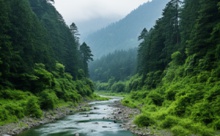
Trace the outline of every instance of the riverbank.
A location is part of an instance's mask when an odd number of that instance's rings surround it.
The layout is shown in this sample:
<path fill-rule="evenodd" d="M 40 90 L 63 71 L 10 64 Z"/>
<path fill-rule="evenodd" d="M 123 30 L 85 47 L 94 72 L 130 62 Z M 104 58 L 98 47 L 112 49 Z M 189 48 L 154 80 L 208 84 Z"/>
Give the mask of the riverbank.
<path fill-rule="evenodd" d="M 66 116 L 69 115 L 73 114 L 80 111 L 84 111 L 89 109 L 89 106 L 87 102 L 83 103 L 82 103 L 75 107 L 76 106 L 71 106 L 59 108 L 53 109 L 55 110 L 45 111 L 43 113 L 43 117 L 39 119 L 38 118 L 26 117 L 25 117 L 17 122 L 13 123 L 10 123 L 6 125 L 2 126 L 0 126 L 0 136 L 13 136 L 17 135 L 22 132 L 31 128 L 41 125 L 53 122 Z"/>
<path fill-rule="evenodd" d="M 53 122 L 62 118 L 68 115 L 74 114 L 81 111 L 85 111 L 90 109 L 90 104 L 89 106 L 87 102 L 80 104 L 76 107 L 71 106 L 59 108 L 49 111 L 44 111 L 43 116 L 42 118 L 38 119 L 36 118 L 26 117 L 19 121 L 15 123 L 11 123 L 3 126 L 0 126 L 0 136 L 12 136 L 17 135 L 24 131 L 37 126 Z M 134 118 L 140 113 L 139 109 L 135 108 L 131 108 L 124 106 L 119 102 L 121 101 L 115 101 L 114 104 L 108 105 L 113 107 L 117 108 L 116 109 L 112 111 L 109 118 L 113 120 L 118 121 L 122 123 L 121 127 L 132 132 L 134 134 L 138 136 L 172 136 L 171 134 L 165 131 L 159 131 L 152 128 L 140 128 L 133 123 Z"/>
<path fill-rule="evenodd" d="M 166 130 L 158 130 L 152 127 L 143 127 L 141 128 L 136 125 L 133 123 L 135 116 L 139 115 L 141 113 L 139 109 L 135 108 L 130 108 L 122 105 L 120 101 L 116 101 L 113 106 L 118 108 L 114 111 L 113 111 L 111 119 L 112 118 L 122 122 L 122 126 L 121 127 L 126 129 L 127 130 L 131 131 L 132 133 L 138 136 L 172 136 L 172 133 L 170 131 Z"/>

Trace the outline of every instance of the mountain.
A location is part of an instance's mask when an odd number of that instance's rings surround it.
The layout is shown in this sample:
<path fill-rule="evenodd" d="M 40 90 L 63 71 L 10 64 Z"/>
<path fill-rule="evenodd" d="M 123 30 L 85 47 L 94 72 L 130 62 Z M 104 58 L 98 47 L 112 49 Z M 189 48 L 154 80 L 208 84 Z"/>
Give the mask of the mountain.
<path fill-rule="evenodd" d="M 137 37 L 138 37 L 142 29 L 145 28 L 149 29 L 154 25 L 156 20 L 160 17 L 161 17 L 162 9 L 165 7 L 166 3 L 170 0 L 153 0 L 153 1 L 145 3 L 134 10 L 124 18 L 117 22 L 113 23 L 110 25 L 87 36 L 87 38 L 83 39 L 86 43 L 90 46 L 95 58 L 99 58 L 105 54 L 112 52 L 116 50 L 124 49 L 128 49 L 133 47 L 137 47 L 138 43 Z"/>
<path fill-rule="evenodd" d="M 8 123 L 16 122 L 25 117 L 40 118 L 44 118 L 43 110 L 51 110 L 65 104 L 64 103 L 75 105 L 81 101 L 83 97 L 93 97 L 93 84 L 86 76 L 84 69 L 88 60 L 86 60 L 88 56 L 88 50 L 79 47 L 78 38 L 74 35 L 72 26 L 69 28 L 65 23 L 61 15 L 56 11 L 51 2 L 54 0 L 0 0 L 0 53 L 0 126 L 4 125 Z M 29 121 L 22 125 L 28 126 Z M 0 135 L 2 135 L 2 128 L 0 131 Z M 83 47 L 87 47 L 84 44 Z"/>
<path fill-rule="evenodd" d="M 110 78 L 113 81 L 117 81 L 121 80 L 122 81 L 135 74 L 137 65 L 137 48 L 131 48 L 133 49 L 125 50 L 118 50 L 103 56 L 100 58 L 90 63 L 89 68 L 90 73 L 90 77 L 93 81 L 108 82 Z"/>
<path fill-rule="evenodd" d="M 110 18 L 104 17 L 106 18 L 101 17 L 97 17 L 97 18 L 90 19 L 89 21 L 75 22 L 75 23 L 77 26 L 80 33 L 80 36 L 82 40 L 86 38 L 89 35 L 97 31 L 97 30 L 101 30 L 100 29 L 105 27 L 111 24 L 111 22 L 116 22 L 114 21 L 118 20 L 118 17 L 114 18 Z"/>

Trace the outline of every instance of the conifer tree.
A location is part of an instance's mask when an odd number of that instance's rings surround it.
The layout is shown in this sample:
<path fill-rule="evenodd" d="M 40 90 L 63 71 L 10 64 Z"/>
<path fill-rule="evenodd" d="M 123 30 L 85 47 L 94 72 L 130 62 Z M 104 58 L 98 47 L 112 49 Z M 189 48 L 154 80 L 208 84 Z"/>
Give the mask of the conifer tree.
<path fill-rule="evenodd" d="M 88 62 L 91 61 L 93 61 L 91 50 L 89 46 L 84 42 L 80 47 L 80 53 L 82 62 L 80 63 L 82 63 L 82 67 L 87 77 L 88 76 L 89 76 L 88 66 Z"/>

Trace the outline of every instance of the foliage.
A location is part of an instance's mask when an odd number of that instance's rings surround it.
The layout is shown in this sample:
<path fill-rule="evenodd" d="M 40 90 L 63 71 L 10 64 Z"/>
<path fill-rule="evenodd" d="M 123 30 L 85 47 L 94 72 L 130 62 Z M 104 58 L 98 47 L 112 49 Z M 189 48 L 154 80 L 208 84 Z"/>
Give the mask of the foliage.
<path fill-rule="evenodd" d="M 112 53 L 106 55 L 98 59 L 97 59 L 89 64 L 89 68 L 91 77 L 92 80 L 97 81 L 103 82 L 107 82 L 110 80 L 108 79 L 113 79 L 114 81 L 125 80 L 129 78 L 131 76 L 136 72 L 137 54 L 137 49 L 135 48 L 127 50 L 118 50 Z"/>
<path fill-rule="evenodd" d="M 27 108 L 26 113 L 26 114 L 32 117 L 37 117 L 38 118 L 42 117 L 43 113 L 40 107 L 40 105 L 38 99 L 35 97 L 31 97 L 33 98 L 29 98 L 27 101 L 26 110 Z"/>
<path fill-rule="evenodd" d="M 84 42 L 80 47 L 81 62 L 82 68 L 84 71 L 86 76 L 88 77 L 89 75 L 88 67 L 88 63 L 89 61 L 93 61 L 91 50 L 89 46 Z"/>
<path fill-rule="evenodd" d="M 118 82 L 114 84 L 113 84 L 111 88 L 112 92 L 125 92 L 125 86 L 122 82 Z"/>
<path fill-rule="evenodd" d="M 219 2 L 215 0 L 209 3 L 204 0 L 195 1 L 185 0 L 183 4 L 178 0 L 171 0 L 165 8 L 161 18 L 157 20 L 155 26 L 148 31 L 145 30 L 141 32 L 140 39 L 142 40 L 139 46 L 138 53 L 138 74 L 125 81 L 129 86 L 128 90 L 132 90 L 129 96 L 122 101 L 123 105 L 139 107 L 142 112 L 137 118 L 136 120 L 137 125 L 146 124 L 141 126 L 154 125 L 171 130 L 174 135 L 196 135 L 207 136 L 215 135 L 215 131 L 219 130 L 219 110 L 220 105 L 219 92 L 220 79 L 219 72 L 219 55 L 215 52 L 219 50 L 219 14 Z M 142 117 L 153 122 L 152 124 L 142 121 Z"/>
<path fill-rule="evenodd" d="M 154 104 L 158 106 L 162 106 L 163 100 L 164 100 L 163 96 L 159 93 L 155 91 L 150 92 L 147 96 L 149 98 L 147 99 L 151 99 L 153 103 Z"/>
<path fill-rule="evenodd" d="M 138 126 L 142 127 L 146 127 L 154 123 L 154 121 L 149 117 L 147 115 L 141 114 L 142 115 L 138 115 L 135 119 L 134 121 Z"/>
<path fill-rule="evenodd" d="M 190 131 L 187 131 L 189 130 L 182 128 L 184 127 L 179 126 L 175 126 L 171 128 L 172 133 L 173 131 L 174 136 L 189 136 L 190 135 Z"/>
<path fill-rule="evenodd" d="M 58 100 L 58 98 L 55 93 L 49 90 L 45 90 L 43 91 L 39 94 L 40 100 L 40 105 L 41 109 L 47 110 L 52 109 L 54 109 L 56 104 Z"/>
<path fill-rule="evenodd" d="M 79 46 L 79 40 L 77 36 L 77 27 L 70 26 L 70 29 L 66 24 L 62 17 L 56 10 L 52 3 L 45 0 L 0 0 L 1 9 L 0 10 L 0 18 L 0 70 L 0 126 L 8 123 L 17 121 L 25 116 L 29 116 L 39 118 L 43 117 L 43 110 L 53 109 L 62 103 L 66 102 L 68 104 L 75 105 L 81 101 L 83 96 L 85 99 L 91 97 L 94 91 L 94 86 L 84 73 L 88 73 L 87 69 L 83 66 L 80 63 L 83 58 L 80 53 Z M 83 64 L 87 66 L 88 60 Z M 89 50 L 89 45 L 85 48 Z M 88 53 L 88 50 L 87 51 L 83 53 Z M 72 33 L 74 28 L 74 33 Z"/>

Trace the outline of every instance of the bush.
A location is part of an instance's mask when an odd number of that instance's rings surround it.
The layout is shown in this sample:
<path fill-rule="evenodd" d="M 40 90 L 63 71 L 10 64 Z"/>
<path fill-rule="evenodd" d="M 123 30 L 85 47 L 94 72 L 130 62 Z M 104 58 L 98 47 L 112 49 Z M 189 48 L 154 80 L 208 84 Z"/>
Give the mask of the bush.
<path fill-rule="evenodd" d="M 212 125 L 215 129 L 216 130 L 220 130 L 220 118 L 219 118 L 215 120 Z"/>
<path fill-rule="evenodd" d="M 26 109 L 26 114 L 31 116 L 39 118 L 42 117 L 43 113 L 41 109 L 40 110 L 40 106 L 37 98 L 35 97 L 31 97 L 33 98 L 29 98 L 27 102 Z"/>
<path fill-rule="evenodd" d="M 111 88 L 112 92 L 125 92 L 125 84 L 124 84 L 121 82 L 116 82 L 118 83 L 114 83 Z"/>
<path fill-rule="evenodd" d="M 128 107 L 133 108 L 137 108 L 136 104 L 134 103 L 135 102 L 127 98 L 124 98 L 121 102 L 122 104 Z"/>
<path fill-rule="evenodd" d="M 148 116 L 143 114 L 140 115 L 136 116 L 135 121 L 134 119 L 134 123 L 138 125 L 140 127 L 145 127 L 149 126 L 155 122 Z"/>
<path fill-rule="evenodd" d="M 167 100 L 173 100 L 171 101 L 175 100 L 175 98 L 177 91 L 171 89 L 167 91 L 166 92 L 165 96 Z"/>
<path fill-rule="evenodd" d="M 56 103 L 58 100 L 58 99 L 55 93 L 54 92 L 50 92 L 50 90 L 44 90 L 44 91 L 40 93 L 40 106 L 41 108 L 47 110 L 56 108 L 55 107 Z"/>
<path fill-rule="evenodd" d="M 95 85 L 97 90 L 101 91 L 105 90 L 103 91 L 109 91 L 109 87 L 108 83 L 95 82 L 97 83 Z"/>
<path fill-rule="evenodd" d="M 174 136 L 190 136 L 190 131 L 186 129 L 181 126 L 175 126 L 171 128 L 172 133 L 173 131 Z"/>
<path fill-rule="evenodd" d="M 150 98 L 155 105 L 160 106 L 161 106 L 164 100 L 163 96 L 157 92 L 156 91 L 152 91 L 148 94 L 148 98 Z"/>
<path fill-rule="evenodd" d="M 193 125 L 192 123 L 190 130 L 194 132 L 196 134 L 200 134 L 202 136 L 213 136 L 214 134 L 214 130 L 209 128 L 207 128 L 207 126 L 202 125 L 204 124 L 198 123 L 194 123 Z"/>
<path fill-rule="evenodd" d="M 0 121 L 6 121 L 9 117 L 9 113 L 5 108 L 1 107 L 0 110 L 0 114 L 1 112 L 0 117 Z"/>
<path fill-rule="evenodd" d="M 9 90 L 1 90 L 0 93 L 0 98 L 7 99 L 18 100 L 22 100 L 26 98 L 27 98 L 28 95 L 31 95 L 31 93 L 25 92 L 23 92 L 19 90 L 11 90 L 7 89 Z"/>
<path fill-rule="evenodd" d="M 5 108 L 9 113 L 11 115 L 13 115 L 17 117 L 17 118 L 21 118 L 24 117 L 24 109 L 18 105 L 17 105 L 13 103 L 10 103 L 6 105 Z"/>
<path fill-rule="evenodd" d="M 54 82 L 54 78 L 53 74 L 46 70 L 45 65 L 41 63 L 37 63 L 36 65 L 35 63 L 34 72 L 35 73 L 33 73 L 36 78 L 30 81 L 32 84 L 31 83 L 32 89 L 31 91 L 34 93 L 37 93 L 45 89 L 51 88 L 53 86 Z"/>
<path fill-rule="evenodd" d="M 56 72 L 58 72 L 59 76 L 63 77 L 62 76 L 64 75 L 65 71 L 65 66 L 62 64 L 57 62 L 55 66 Z"/>
<path fill-rule="evenodd" d="M 171 128 L 171 127 L 176 125 L 176 123 L 177 125 L 179 121 L 177 117 L 169 115 L 168 116 L 167 115 L 163 121 L 161 121 L 161 127 L 164 128 Z"/>
<path fill-rule="evenodd" d="M 182 60 L 182 56 L 180 52 L 178 51 L 174 52 L 171 56 L 172 60 L 174 63 L 174 64 L 178 65 L 182 63 L 183 61 Z"/>
<path fill-rule="evenodd" d="M 207 101 L 203 101 L 199 103 L 196 103 L 193 107 L 192 112 L 192 116 L 195 121 L 202 122 L 206 124 L 206 125 L 210 123 L 214 120 L 213 114 L 210 110 L 209 108 L 211 108 L 211 106 Z"/>
<path fill-rule="evenodd" d="M 145 99 L 148 93 L 149 92 L 145 91 L 141 90 L 143 91 L 131 92 L 130 94 L 131 98 L 135 100 L 138 100 Z"/>
<path fill-rule="evenodd" d="M 66 91 L 62 93 L 64 93 L 64 100 L 66 101 L 79 102 L 81 99 L 82 98 L 80 94 L 76 93 L 78 92 L 74 90 L 70 91 Z"/>

